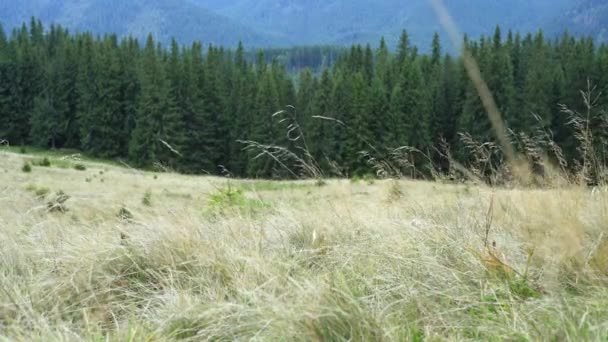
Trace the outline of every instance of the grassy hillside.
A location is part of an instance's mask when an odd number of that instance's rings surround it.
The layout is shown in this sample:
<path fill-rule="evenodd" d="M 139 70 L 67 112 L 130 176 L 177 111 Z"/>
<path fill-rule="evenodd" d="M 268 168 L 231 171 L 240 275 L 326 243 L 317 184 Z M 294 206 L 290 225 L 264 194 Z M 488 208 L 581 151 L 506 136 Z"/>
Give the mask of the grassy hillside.
<path fill-rule="evenodd" d="M 566 186 L 548 190 L 495 189 L 477 186 L 401 181 L 262 182 L 148 173 L 103 163 L 77 160 L 77 156 L 45 155 L 20 154 L 2 150 L 0 158 L 0 337 L 10 341 L 129 340 L 334 340 L 605 340 L 608 336 L 608 240 L 605 235 L 608 192 Z"/>

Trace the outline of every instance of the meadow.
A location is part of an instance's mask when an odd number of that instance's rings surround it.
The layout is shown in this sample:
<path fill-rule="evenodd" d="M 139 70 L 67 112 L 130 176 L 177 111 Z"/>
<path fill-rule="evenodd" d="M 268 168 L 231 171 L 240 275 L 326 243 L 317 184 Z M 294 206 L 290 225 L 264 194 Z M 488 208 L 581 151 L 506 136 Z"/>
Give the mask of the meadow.
<path fill-rule="evenodd" d="M 59 153 L 45 154 L 2 149 L 0 153 L 0 340 L 10 341 L 130 341 L 199 340 L 338 341 L 550 340 L 557 341 L 606 340 L 608 336 L 608 194 L 603 187 L 591 188 L 566 184 L 542 189 L 399 180 L 341 180 L 273 182 L 147 172 Z"/>

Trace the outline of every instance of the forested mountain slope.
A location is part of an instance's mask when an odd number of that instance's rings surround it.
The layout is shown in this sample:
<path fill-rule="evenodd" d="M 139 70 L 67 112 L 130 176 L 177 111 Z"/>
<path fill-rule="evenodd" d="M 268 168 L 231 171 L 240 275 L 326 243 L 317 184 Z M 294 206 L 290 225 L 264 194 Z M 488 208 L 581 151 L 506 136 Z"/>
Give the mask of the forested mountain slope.
<path fill-rule="evenodd" d="M 113 33 L 121 36 L 132 35 L 143 41 L 150 32 L 160 41 L 168 43 L 173 36 L 180 42 L 188 44 L 196 40 L 218 45 L 235 46 L 240 40 L 255 46 L 270 46 L 281 43 L 281 40 L 257 32 L 252 28 L 184 0 L 65 0 L 61 1 L 49 0 L 2 0 L 0 4 L 0 21 L 7 30 L 27 22 L 34 16 L 49 24 L 57 23 L 73 31 L 91 31 L 98 34 Z"/>
<path fill-rule="evenodd" d="M 403 28 L 409 31 L 413 42 L 423 48 L 430 46 L 430 38 L 436 30 L 445 38 L 429 0 L 233 0 L 229 1 L 207 0 L 132 0 L 128 1 L 108 0 L 5 0 L 0 3 L 0 21 L 9 29 L 35 16 L 47 23 L 58 23 L 72 30 L 87 30 L 97 33 L 115 33 L 121 36 L 131 34 L 141 39 L 150 31 L 157 39 L 167 44 L 173 36 L 180 42 L 189 43 L 195 40 L 233 46 L 240 40 L 248 46 L 257 47 L 323 44 L 348 46 L 353 43 L 377 43 L 382 36 L 386 37 L 390 47 L 395 47 L 397 39 Z M 462 30 L 472 37 L 478 37 L 482 34 L 491 35 L 496 25 L 522 32 L 534 32 L 543 27 L 549 36 L 558 36 L 568 27 L 574 32 L 602 37 L 602 18 L 606 18 L 606 6 L 601 0 L 508 0 L 443 0 Z"/>
<path fill-rule="evenodd" d="M 603 42 L 608 41 L 608 2 L 601 0 L 579 0 L 575 5 L 556 20 L 553 24 L 553 30 L 557 30 L 566 28 L 571 32 L 580 35 L 590 35 L 594 37 L 599 41 Z"/>
<path fill-rule="evenodd" d="M 374 44 L 379 48 L 352 46 L 318 76 L 305 69 L 294 79 L 276 59 L 268 63 L 264 55 L 258 55 L 254 64 L 244 48 L 232 51 L 217 47 L 181 47 L 176 43 L 169 49 L 159 49 L 152 37 L 141 47 L 132 40 L 119 41 L 114 37 L 96 38 L 89 34 L 70 35 L 57 26 L 46 31 L 39 22 L 8 38 L 0 34 L 0 126 L 0 138 L 12 145 L 29 144 L 50 148 L 75 148 L 97 157 L 127 159 L 132 165 L 145 168 L 161 165 L 180 171 L 198 173 L 218 173 L 229 170 L 232 175 L 247 177 L 290 177 L 309 171 L 294 156 L 318 165 L 318 173 L 337 175 L 361 175 L 378 172 L 368 161 L 396 163 L 394 169 L 418 177 L 432 166 L 446 167 L 440 155 L 433 152 L 444 141 L 454 148 L 454 156 L 460 163 L 481 170 L 488 169 L 470 164 L 475 142 L 492 142 L 494 135 L 478 93 L 466 76 L 462 58 L 446 56 L 438 35 L 433 40 L 431 54 L 420 53 L 403 34 L 396 52 L 390 52 L 385 43 Z M 541 152 L 545 146 L 560 146 L 562 158 L 572 168 L 581 165 L 576 137 L 582 136 L 573 125 L 572 114 L 562 112 L 560 104 L 587 114 L 580 93 L 591 82 L 600 92 L 608 89 L 608 49 L 594 44 L 593 40 L 564 35 L 558 42 L 541 34 L 506 34 L 497 30 L 494 36 L 468 40 L 469 47 L 476 59 L 509 128 L 515 133 L 512 138 L 519 147 L 535 146 Z M 600 144 L 607 135 L 604 111 L 608 106 L 608 97 L 599 98 L 590 114 L 592 134 Z M 282 115 L 272 115 L 288 105 L 296 109 Z M 427 158 L 413 152 L 402 145 L 432 154 Z M 284 154 L 284 150 L 268 146 L 280 146 L 291 149 L 294 154 Z M 292 127 L 300 127 L 306 138 L 306 147 L 300 133 Z M 460 133 L 470 134 L 464 142 Z M 500 155 L 490 161 L 500 163 Z"/>
<path fill-rule="evenodd" d="M 202 0 L 189 0 L 195 3 L 242 22 L 270 34 L 279 35 L 290 42 L 300 44 L 344 44 L 376 42 L 384 35 L 390 43 L 396 42 L 401 30 L 406 29 L 410 32 L 413 42 L 423 47 L 428 46 L 433 33 L 441 30 L 434 11 L 428 0 L 293 0 L 240 0 L 221 2 Z M 571 6 L 572 0 L 446 0 L 444 2 L 462 30 L 474 38 L 482 34 L 491 35 L 496 25 L 520 31 L 536 31 L 551 19 L 558 16 Z"/>

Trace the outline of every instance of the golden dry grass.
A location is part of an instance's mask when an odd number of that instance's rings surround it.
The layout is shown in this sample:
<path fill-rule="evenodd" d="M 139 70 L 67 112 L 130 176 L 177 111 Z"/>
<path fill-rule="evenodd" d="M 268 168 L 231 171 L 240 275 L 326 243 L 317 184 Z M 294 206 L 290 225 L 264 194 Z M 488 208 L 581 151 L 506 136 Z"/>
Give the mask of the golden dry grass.
<path fill-rule="evenodd" d="M 85 161 L 86 170 L 34 166 L 31 173 L 22 172 L 23 161 L 34 156 L 0 152 L 0 334 L 5 341 L 155 340 L 389 340 L 606 340 L 608 336 L 608 193 L 601 189 L 566 187 L 548 190 L 493 189 L 487 187 L 393 180 L 354 183 L 346 180 L 329 180 L 323 187 L 311 182 L 285 182 L 237 181 L 218 178 L 149 173 Z M 71 198 L 64 203 L 68 212 L 49 212 L 47 204 L 60 189 Z M 133 217 L 119 217 L 126 209 Z"/>

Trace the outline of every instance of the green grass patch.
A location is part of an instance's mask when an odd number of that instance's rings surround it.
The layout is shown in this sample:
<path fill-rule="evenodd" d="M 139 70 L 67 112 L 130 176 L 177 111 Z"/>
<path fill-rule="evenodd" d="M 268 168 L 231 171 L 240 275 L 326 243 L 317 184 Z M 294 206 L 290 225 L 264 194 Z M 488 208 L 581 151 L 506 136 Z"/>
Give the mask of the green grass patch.
<path fill-rule="evenodd" d="M 32 184 L 28 184 L 30 185 L 27 185 L 26 190 L 35 194 L 37 198 L 41 198 L 42 199 L 46 197 L 50 192 L 50 189 L 46 187 L 43 187 Z"/>
<path fill-rule="evenodd" d="M 191 194 L 187 193 L 183 193 L 173 192 L 166 189 L 164 189 L 161 194 L 163 197 L 177 199 L 183 199 L 190 200 L 194 197 Z"/>
<path fill-rule="evenodd" d="M 85 171 L 87 169 L 85 165 L 81 163 L 78 163 L 74 164 L 74 169 L 80 171 Z"/>
<path fill-rule="evenodd" d="M 236 188 L 229 186 L 228 187 L 220 189 L 216 192 L 210 195 L 207 205 L 207 213 L 225 215 L 225 214 L 234 213 L 247 214 L 252 215 L 271 208 L 270 204 L 264 201 L 257 199 L 248 198 L 242 188 Z"/>
<path fill-rule="evenodd" d="M 32 171 L 32 165 L 31 167 L 30 163 L 26 162 L 26 164 L 25 162 L 21 169 L 24 173 L 31 173 Z"/>
<path fill-rule="evenodd" d="M 368 185 L 372 185 L 375 183 L 376 179 L 374 176 L 367 174 L 359 176 L 360 175 L 356 175 L 350 178 L 351 183 L 355 184 L 363 182 L 367 183 Z"/>
<path fill-rule="evenodd" d="M 134 218 L 134 216 L 131 211 L 127 208 L 123 206 L 123 208 L 122 206 L 117 214 L 117 216 L 120 220 L 127 221 L 132 221 Z"/>
<path fill-rule="evenodd" d="M 297 190 L 303 190 L 312 188 L 316 185 L 310 182 L 304 181 L 274 181 L 260 180 L 258 181 L 245 181 L 237 184 L 237 188 L 244 191 L 274 191 Z"/>
<path fill-rule="evenodd" d="M 62 167 L 59 162 L 63 162 L 63 168 L 69 168 L 73 165 L 69 162 L 76 160 L 86 162 L 91 162 L 115 166 L 124 166 L 120 162 L 109 159 L 103 159 L 94 157 L 75 149 L 47 149 L 30 146 L 0 146 L 0 151 L 30 155 L 42 158 L 47 157 L 52 162 L 53 166 Z"/>
<path fill-rule="evenodd" d="M 142 204 L 146 206 L 152 206 L 152 194 L 149 190 L 145 192 L 142 199 Z"/>
<path fill-rule="evenodd" d="M 43 157 L 43 158 L 33 161 L 32 163 L 34 166 L 49 167 L 52 165 L 50 159 L 47 157 Z"/>

